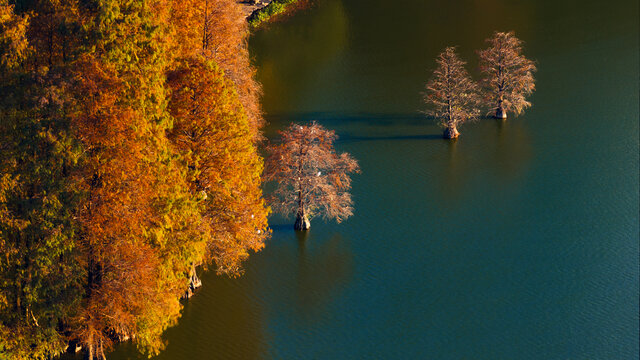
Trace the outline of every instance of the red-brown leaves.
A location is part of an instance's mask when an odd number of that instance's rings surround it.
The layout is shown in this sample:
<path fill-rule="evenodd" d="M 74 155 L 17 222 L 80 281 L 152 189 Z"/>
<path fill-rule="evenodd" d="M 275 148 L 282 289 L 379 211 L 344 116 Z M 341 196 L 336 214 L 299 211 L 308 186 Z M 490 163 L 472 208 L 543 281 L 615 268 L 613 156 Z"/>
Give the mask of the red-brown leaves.
<path fill-rule="evenodd" d="M 102 358 L 110 344 L 131 336 L 137 345 L 155 353 L 162 348 L 161 332 L 179 317 L 179 296 L 185 291 L 191 266 L 208 261 L 215 262 L 218 270 L 236 276 L 250 251 L 260 251 L 269 232 L 267 225 L 268 210 L 262 198 L 260 178 L 263 166 L 254 141 L 260 137 L 259 88 L 253 78 L 245 42 L 246 25 L 235 0 L 185 1 L 162 0 L 150 2 L 102 0 L 79 6 L 75 1 L 39 0 L 19 4 L 28 16 L 16 16 L 6 1 L 0 0 L 0 45 L 2 78 L 30 82 L 28 87 L 11 93 L 17 102 L 5 101 L 11 115 L 24 110 L 25 118 L 44 130 L 35 133 L 58 152 L 72 147 L 77 153 L 58 159 L 39 143 L 29 149 L 30 154 L 42 149 L 45 157 L 63 163 L 52 166 L 32 155 L 35 169 L 53 167 L 47 174 L 64 174 L 64 196 L 74 197 L 74 207 L 38 210 L 53 218 L 66 216 L 72 224 L 65 248 L 79 274 L 72 280 L 77 288 L 64 319 L 50 318 L 48 332 L 56 348 L 67 335 L 84 344 L 91 358 Z M 28 309 L 28 322 L 46 323 L 40 313 L 23 306 L 22 294 L 29 284 L 16 280 L 10 292 L 17 292 L 18 308 Z M 53 220 L 44 240 L 25 233 L 23 238 L 42 242 L 60 238 L 61 226 Z M 0 219 L 6 219 L 21 240 L 21 229 L 8 208 L 0 207 Z M 0 180 L 0 198 L 19 180 L 12 172 Z M 21 159 L 0 160 L 0 167 L 16 169 Z M 55 142 L 65 129 L 72 140 L 62 145 Z M 50 183 L 42 174 L 30 174 L 34 183 Z M 0 127 L 1 138 L 9 138 L 8 125 Z M 30 139 L 12 139 L 12 151 L 17 143 L 30 143 Z M 25 341 L 20 351 L 35 353 Z M 41 192 L 54 203 L 56 193 Z M 1 290 L 0 299 L 15 298 Z M 11 197 L 35 195 L 12 192 Z M 28 44 L 36 51 L 26 52 Z M 49 303 L 49 298 L 36 300 Z"/>
<path fill-rule="evenodd" d="M 287 215 L 295 214 L 301 212 L 307 216 L 320 215 L 340 222 L 353 214 L 353 202 L 349 191 L 351 187 L 351 178 L 349 174 L 353 172 L 359 172 L 358 162 L 347 153 L 337 154 L 332 146 L 337 136 L 334 131 L 327 130 L 317 123 L 313 122 L 308 125 L 291 124 L 287 131 L 281 131 L 282 141 L 278 144 L 273 144 L 268 147 L 269 155 L 267 159 L 265 175 L 267 181 L 274 181 L 278 183 L 276 188 L 270 196 L 270 203 L 274 211 Z"/>
<path fill-rule="evenodd" d="M 250 65 L 246 39 L 248 32 L 247 24 L 242 14 L 242 10 L 238 2 L 230 0 L 188 0 L 173 2 L 172 22 L 176 24 L 177 36 L 176 36 L 178 51 L 183 57 L 191 57 L 195 55 L 202 55 L 215 61 L 224 72 L 226 77 L 232 80 L 250 125 L 252 136 L 259 138 L 259 129 L 263 123 L 259 100 L 261 92 L 260 85 L 254 79 L 255 71 Z"/>
<path fill-rule="evenodd" d="M 465 122 L 476 119 L 479 114 L 478 106 L 479 102 L 478 86 L 473 81 L 464 67 L 466 63 L 458 58 L 454 47 L 448 47 L 439 56 L 437 60 L 438 66 L 434 71 L 432 77 L 426 86 L 426 91 L 424 97 L 425 102 L 431 106 L 427 113 L 435 118 L 441 126 L 449 131 L 454 131 L 457 133 L 456 127 Z"/>
<path fill-rule="evenodd" d="M 525 99 L 536 89 L 533 74 L 536 70 L 535 63 L 522 55 L 522 41 L 515 37 L 514 32 L 495 32 L 492 38 L 486 40 L 489 44 L 488 48 L 477 53 L 480 59 L 480 68 L 483 74 L 482 84 L 485 89 L 486 99 L 490 105 L 490 114 L 500 118 L 506 117 L 506 112 L 514 112 L 517 116 L 532 105 Z"/>
<path fill-rule="evenodd" d="M 89 195 L 86 203 L 78 215 L 82 227 L 81 248 L 85 253 L 89 280 L 88 295 L 76 321 L 75 335 L 96 352 L 100 352 L 111 343 L 113 336 L 125 337 L 137 334 L 137 321 L 151 305 L 149 301 L 159 298 L 157 282 L 159 254 L 147 241 L 147 229 L 152 228 L 152 220 L 156 214 L 153 205 L 156 195 L 153 190 L 157 180 L 154 176 L 154 164 L 146 148 L 152 145 L 154 136 L 143 123 L 148 120 L 139 110 L 123 101 L 122 92 L 124 85 L 117 72 L 107 63 L 88 56 L 80 59 L 75 69 L 75 86 L 76 112 L 72 114 L 72 125 L 87 150 L 88 164 L 79 175 L 85 180 L 84 185 Z"/>
<path fill-rule="evenodd" d="M 240 273 L 242 261 L 247 258 L 249 250 L 260 251 L 269 232 L 267 225 L 268 210 L 263 200 L 260 185 L 262 161 L 257 152 L 255 141 L 260 138 L 259 131 L 262 121 L 259 103 L 260 87 L 254 79 L 254 70 L 250 65 L 246 44 L 247 26 L 238 3 L 230 0 L 211 0 L 199 1 L 172 1 L 172 22 L 176 31 L 175 51 L 179 54 L 173 70 L 168 73 L 168 82 L 172 90 L 169 106 L 170 113 L 174 118 L 174 127 L 170 134 L 172 141 L 183 157 L 190 184 L 190 190 L 194 197 L 201 199 L 201 210 L 208 240 L 208 260 L 216 263 L 218 271 L 234 275 Z"/>
<path fill-rule="evenodd" d="M 169 74 L 169 84 L 173 90 L 168 109 L 176 120 L 170 135 L 171 140 L 183 155 L 188 172 L 192 194 L 202 199 L 202 213 L 209 228 L 209 258 L 215 261 L 219 271 L 235 275 L 240 271 L 240 264 L 248 255 L 248 250 L 260 251 L 268 234 L 267 223 L 267 210 L 263 201 L 260 185 L 260 175 L 262 168 L 262 161 L 257 152 L 243 108 L 234 90 L 234 84 L 225 78 L 224 73 L 212 62 L 197 54 L 194 58 L 183 61 L 179 68 Z"/>

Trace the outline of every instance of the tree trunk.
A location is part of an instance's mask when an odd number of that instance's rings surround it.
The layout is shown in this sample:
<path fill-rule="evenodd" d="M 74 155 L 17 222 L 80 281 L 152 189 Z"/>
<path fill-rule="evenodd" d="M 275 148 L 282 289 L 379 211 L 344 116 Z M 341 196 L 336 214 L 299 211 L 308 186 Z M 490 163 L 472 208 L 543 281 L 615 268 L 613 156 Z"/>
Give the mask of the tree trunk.
<path fill-rule="evenodd" d="M 294 230 L 301 231 L 305 231 L 310 229 L 310 223 L 307 216 L 304 211 L 305 210 L 299 210 L 297 214 L 296 221 L 294 225 Z"/>
<path fill-rule="evenodd" d="M 97 356 L 99 360 L 106 360 L 106 357 L 104 353 L 103 340 L 100 340 L 99 345 L 99 353 L 97 355 L 99 356 Z"/>
<path fill-rule="evenodd" d="M 95 360 L 94 351 L 93 337 L 90 335 L 89 341 L 87 345 L 87 350 L 85 353 L 85 360 Z"/>
<path fill-rule="evenodd" d="M 20 280 L 18 279 L 16 282 L 16 287 L 15 285 L 16 291 L 15 290 L 16 297 L 15 306 L 16 313 L 21 314 L 22 312 L 21 307 L 21 296 L 20 294 L 22 290 L 22 285 Z"/>
<path fill-rule="evenodd" d="M 454 139 L 458 138 L 459 134 L 459 133 L 456 126 L 454 125 L 450 125 L 444 130 L 443 137 L 446 139 Z"/>
<path fill-rule="evenodd" d="M 191 265 L 190 276 L 190 281 L 188 289 L 187 289 L 183 295 L 183 298 L 187 299 L 191 297 L 196 289 L 202 286 L 202 282 L 201 281 L 198 277 L 196 272 L 196 268 L 194 264 Z"/>
<path fill-rule="evenodd" d="M 66 352 L 71 354 L 80 352 L 82 350 L 82 346 L 80 342 L 78 340 L 74 339 L 69 341 L 65 351 Z"/>
<path fill-rule="evenodd" d="M 495 118 L 498 119 L 507 119 L 507 114 L 504 110 L 502 106 L 499 106 L 496 110 Z"/>

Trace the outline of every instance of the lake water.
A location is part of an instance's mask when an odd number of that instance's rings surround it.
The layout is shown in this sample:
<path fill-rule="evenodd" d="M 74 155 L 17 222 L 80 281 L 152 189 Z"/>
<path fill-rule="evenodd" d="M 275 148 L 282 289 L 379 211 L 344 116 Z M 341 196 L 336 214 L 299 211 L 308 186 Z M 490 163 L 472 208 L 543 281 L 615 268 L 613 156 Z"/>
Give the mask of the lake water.
<path fill-rule="evenodd" d="M 317 4 L 254 34 L 249 45 L 264 88 L 264 109 L 269 123 L 265 134 L 271 139 L 290 122 L 314 120 L 338 132 L 337 148 L 358 158 L 363 172 L 353 179 L 356 214 L 341 225 L 314 218 L 311 231 L 303 236 L 292 231 L 293 219 L 272 218 L 273 236 L 265 250 L 249 258 L 244 276 L 234 280 L 205 273 L 201 291 L 186 304 L 181 322 L 165 334 L 169 346 L 157 359 L 607 359 L 638 359 L 639 307 L 639 1 L 530 1 L 319 0 Z M 495 30 L 514 30 L 526 43 L 526 55 L 538 62 L 537 89 L 527 114 L 502 123 L 489 119 L 462 126 L 458 142 L 441 140 L 441 130 L 422 116 L 421 91 L 435 65 L 434 59 L 445 46 L 457 44 L 473 75 L 477 76 L 475 52 Z M 109 360 L 142 358 L 127 343 L 108 356 Z"/>

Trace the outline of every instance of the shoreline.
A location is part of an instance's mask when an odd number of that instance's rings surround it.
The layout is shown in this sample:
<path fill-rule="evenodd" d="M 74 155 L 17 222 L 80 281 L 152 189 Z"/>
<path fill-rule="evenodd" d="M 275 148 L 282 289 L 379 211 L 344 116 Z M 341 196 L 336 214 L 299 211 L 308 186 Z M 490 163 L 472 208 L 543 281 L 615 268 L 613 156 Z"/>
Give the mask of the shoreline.
<path fill-rule="evenodd" d="M 251 30 L 258 28 L 262 24 L 269 21 L 276 16 L 285 13 L 295 5 L 302 1 L 296 0 L 239 0 L 238 2 L 243 8 L 243 14 L 248 23 Z"/>
<path fill-rule="evenodd" d="M 255 0 L 257 1 L 249 0 L 238 0 L 237 2 L 241 5 L 243 12 L 244 19 L 248 19 L 254 12 L 262 9 L 270 4 L 274 0 Z"/>

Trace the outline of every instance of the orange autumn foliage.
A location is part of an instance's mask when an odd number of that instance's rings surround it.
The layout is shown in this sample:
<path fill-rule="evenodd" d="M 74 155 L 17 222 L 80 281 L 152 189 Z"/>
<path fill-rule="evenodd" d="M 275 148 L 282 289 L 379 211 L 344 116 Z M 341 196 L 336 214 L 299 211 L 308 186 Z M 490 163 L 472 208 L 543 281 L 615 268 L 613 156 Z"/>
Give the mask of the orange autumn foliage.
<path fill-rule="evenodd" d="M 26 33 L 29 22 L 29 16 L 16 14 L 14 10 L 15 5 L 9 4 L 8 0 L 0 0 L 0 70 L 15 68 L 19 63 L 23 61 L 27 54 L 29 49 L 29 45 L 26 37 Z"/>
<path fill-rule="evenodd" d="M 169 110 L 176 120 L 170 136 L 175 145 L 183 154 L 189 173 L 190 188 L 193 194 L 202 198 L 202 213 L 210 229 L 209 250 L 208 256 L 216 262 L 218 271 L 236 275 L 240 270 L 240 264 L 248 255 L 248 250 L 256 251 L 261 249 L 268 234 L 267 223 L 268 212 L 263 201 L 260 185 L 260 177 L 262 170 L 262 160 L 259 156 L 255 145 L 251 140 L 251 128 L 231 81 L 225 78 L 223 72 L 211 61 L 197 55 L 181 62 L 177 69 L 169 73 L 168 79 L 172 89 Z"/>
<path fill-rule="evenodd" d="M 72 326 L 73 333 L 88 349 L 89 357 L 104 358 L 104 352 L 112 342 L 133 337 L 138 345 L 151 353 L 157 353 L 163 346 L 161 335 L 164 329 L 177 321 L 181 307 L 178 300 L 187 284 L 186 277 L 190 264 L 203 259 L 202 231 L 199 227 L 201 215 L 194 211 L 195 202 L 191 200 L 185 175 L 166 135 L 170 123 L 166 108 L 165 70 L 170 61 L 166 48 L 168 30 L 162 26 L 168 9 L 161 1 L 148 5 L 140 4 L 109 13 L 109 5 L 117 7 L 121 4 L 104 4 L 106 10 L 98 16 L 96 32 L 101 39 L 90 53 L 81 55 L 73 65 L 73 95 L 75 112 L 71 115 L 73 128 L 87 150 L 88 164 L 79 175 L 84 179 L 88 198 L 78 217 L 82 227 L 81 244 L 85 253 L 88 284 L 85 298 Z M 118 26 L 104 25 L 114 18 L 124 20 Z M 151 39 L 144 28 L 156 27 Z"/>
<path fill-rule="evenodd" d="M 46 139 L 15 139 L 0 146 L 10 150 L 11 158 L 0 161 L 0 169 L 11 172 L 0 178 L 0 249 L 7 248 L 19 255 L 0 263 L 0 279 L 15 277 L 11 287 L 0 289 L 0 336 L 0 358 L 48 358 L 62 351 L 69 340 L 81 342 L 89 359 L 102 358 L 112 345 L 128 338 L 150 355 L 163 349 L 162 332 L 177 321 L 181 308 L 179 300 L 188 285 L 193 265 L 215 263 L 217 271 L 235 276 L 241 273 L 241 265 L 251 251 L 261 250 L 269 233 L 260 182 L 263 163 L 255 145 L 260 136 L 259 87 L 253 77 L 245 41 L 247 29 L 234 1 L 181 2 L 169 0 L 144 1 L 98 0 L 89 4 L 71 0 L 39 0 L 19 3 L 19 11 L 0 0 L 0 28 L 11 29 L 0 36 L 3 84 L 13 95 L 0 101 L 0 111 L 21 127 L 0 126 L 0 140 L 20 137 L 22 128 L 34 129 Z M 47 297 L 47 287 L 31 291 L 27 303 L 26 290 L 32 279 L 61 276 L 65 272 L 74 272 L 68 282 L 54 289 L 72 300 L 54 312 L 42 306 L 56 301 Z M 37 196 L 63 199 L 55 206 L 36 208 L 37 215 L 46 220 L 29 224 L 30 233 L 22 232 L 16 221 L 32 216 L 20 207 L 37 189 Z M 20 263 L 37 249 L 53 244 L 57 247 L 45 260 L 65 263 L 58 274 L 34 274 L 36 267 Z M 59 244 L 42 235 L 53 233 L 44 223 L 64 229 L 64 236 L 52 234 Z M 48 170 L 29 174 L 18 166 L 27 158 L 31 167 Z M 3 305 L 4 299 L 18 299 L 9 307 Z M 18 316 L 8 317 L 14 307 L 20 310 Z M 51 183 L 44 173 L 61 178 Z M 16 268 L 22 272 L 19 278 L 12 275 Z M 33 149 L 49 151 L 40 156 Z M 37 332 L 39 339 L 27 339 Z"/>
<path fill-rule="evenodd" d="M 91 57 L 85 57 L 76 62 L 76 79 L 75 97 L 79 111 L 72 117 L 75 130 L 89 153 L 89 164 L 80 175 L 84 180 L 88 198 L 79 215 L 82 231 L 80 244 L 85 253 L 88 283 L 87 295 L 75 323 L 75 334 L 87 347 L 92 356 L 101 357 L 106 347 L 111 344 L 113 337 L 125 338 L 139 333 L 138 321 L 150 309 L 175 313 L 170 307 L 161 306 L 175 296 L 169 289 L 159 286 L 158 269 L 160 265 L 160 252 L 149 243 L 147 231 L 155 227 L 153 220 L 155 216 L 153 184 L 157 182 L 152 153 L 154 137 L 147 119 L 139 110 L 123 102 L 121 96 L 127 85 L 118 76 L 115 68 Z"/>
<path fill-rule="evenodd" d="M 202 55 L 215 61 L 224 72 L 226 77 L 232 80 L 250 125 L 251 132 L 254 137 L 260 137 L 259 128 L 263 125 L 263 121 L 259 103 L 261 88 L 254 78 L 255 70 L 250 64 L 246 39 L 249 33 L 248 26 L 242 13 L 241 5 L 235 0 L 187 0 L 173 2 L 171 22 L 176 25 L 176 52 L 185 57 L 190 57 L 196 55 Z"/>

